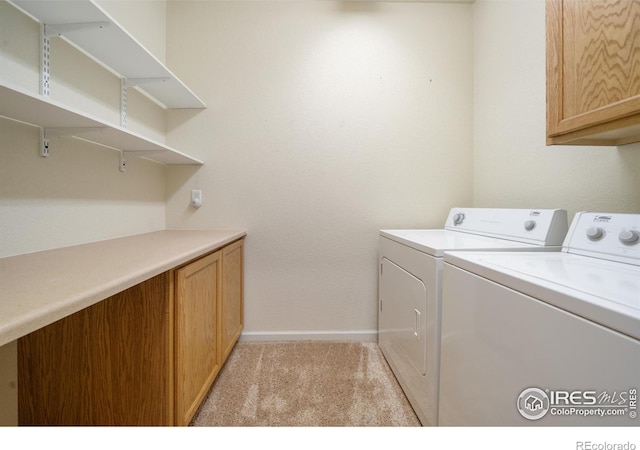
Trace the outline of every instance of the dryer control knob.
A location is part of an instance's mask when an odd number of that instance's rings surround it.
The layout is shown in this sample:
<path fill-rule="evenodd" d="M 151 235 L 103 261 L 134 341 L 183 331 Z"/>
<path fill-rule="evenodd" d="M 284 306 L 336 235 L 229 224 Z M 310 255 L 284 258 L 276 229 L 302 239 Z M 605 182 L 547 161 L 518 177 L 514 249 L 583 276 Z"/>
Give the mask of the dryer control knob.
<path fill-rule="evenodd" d="M 533 220 L 527 220 L 524 224 L 524 226 L 525 230 L 529 231 L 533 230 L 536 226 L 536 222 Z"/>
<path fill-rule="evenodd" d="M 591 227 L 586 231 L 587 237 L 588 239 L 592 241 L 596 241 L 600 239 L 604 236 L 604 231 L 602 228 L 596 227 Z"/>
<path fill-rule="evenodd" d="M 463 222 L 465 217 L 464 213 L 456 213 L 453 217 L 453 221 L 454 225 L 458 225 L 462 223 Z"/>
<path fill-rule="evenodd" d="M 637 231 L 633 230 L 626 230 L 619 233 L 619 240 L 623 243 L 628 245 L 632 245 L 636 244 L 640 240 L 640 236 Z"/>

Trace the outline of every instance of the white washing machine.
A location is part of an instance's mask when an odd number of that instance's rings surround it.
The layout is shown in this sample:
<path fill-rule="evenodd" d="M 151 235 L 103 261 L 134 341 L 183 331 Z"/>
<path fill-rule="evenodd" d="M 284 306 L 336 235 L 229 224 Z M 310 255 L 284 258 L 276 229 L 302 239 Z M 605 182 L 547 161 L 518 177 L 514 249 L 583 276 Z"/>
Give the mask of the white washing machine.
<path fill-rule="evenodd" d="M 381 230 L 379 241 L 379 305 L 378 344 L 423 425 L 437 425 L 441 287 L 441 281 L 444 251 L 452 249 L 510 251 L 560 250 L 568 226 L 566 210 L 485 209 L 481 208 L 452 208 L 443 229 L 423 230 Z"/>
<path fill-rule="evenodd" d="M 640 387 L 640 214 L 578 213 L 574 219 L 560 253 L 447 252 L 444 259 L 439 424 L 459 426 L 596 426 L 601 425 L 638 426 L 638 391 Z"/>

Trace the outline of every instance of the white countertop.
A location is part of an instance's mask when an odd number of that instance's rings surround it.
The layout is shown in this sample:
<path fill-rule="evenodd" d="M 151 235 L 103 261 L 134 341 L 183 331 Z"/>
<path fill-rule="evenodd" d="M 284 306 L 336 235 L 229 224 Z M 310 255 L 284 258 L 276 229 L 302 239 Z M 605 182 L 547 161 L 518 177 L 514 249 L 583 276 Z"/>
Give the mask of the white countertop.
<path fill-rule="evenodd" d="M 164 272 L 245 236 L 247 232 L 240 230 L 167 230 L 4 258 L 0 258 L 0 346 L 12 341 Z"/>

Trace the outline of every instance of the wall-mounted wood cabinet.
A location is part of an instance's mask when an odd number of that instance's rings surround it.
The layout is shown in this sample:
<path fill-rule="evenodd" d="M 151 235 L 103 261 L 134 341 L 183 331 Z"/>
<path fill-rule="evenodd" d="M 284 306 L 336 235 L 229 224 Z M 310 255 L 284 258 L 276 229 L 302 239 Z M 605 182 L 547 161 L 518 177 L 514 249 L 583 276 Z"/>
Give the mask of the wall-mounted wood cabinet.
<path fill-rule="evenodd" d="M 547 99 L 547 144 L 596 145 L 621 145 L 640 141 L 640 3 L 636 0 L 595 0 L 591 1 L 561 0 L 546 0 Z"/>
<path fill-rule="evenodd" d="M 186 264 L 158 275 L 19 339 L 18 343 L 19 423 L 23 425 L 114 425 L 147 426 L 188 425 L 238 338 L 242 327 L 243 295 L 243 238 Z"/>

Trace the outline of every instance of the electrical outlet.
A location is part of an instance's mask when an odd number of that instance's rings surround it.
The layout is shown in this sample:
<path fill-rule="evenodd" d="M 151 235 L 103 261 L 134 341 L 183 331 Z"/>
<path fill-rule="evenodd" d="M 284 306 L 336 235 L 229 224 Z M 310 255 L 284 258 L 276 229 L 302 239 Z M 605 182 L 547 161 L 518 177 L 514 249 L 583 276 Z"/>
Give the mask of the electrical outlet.
<path fill-rule="evenodd" d="M 202 205 L 202 191 L 200 190 L 192 190 L 191 193 L 191 205 L 196 208 L 200 208 Z"/>

